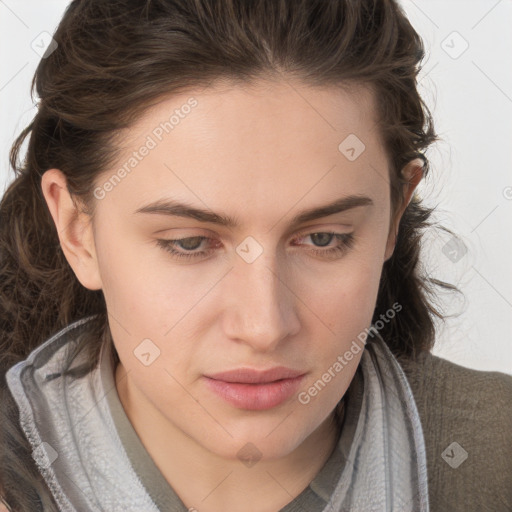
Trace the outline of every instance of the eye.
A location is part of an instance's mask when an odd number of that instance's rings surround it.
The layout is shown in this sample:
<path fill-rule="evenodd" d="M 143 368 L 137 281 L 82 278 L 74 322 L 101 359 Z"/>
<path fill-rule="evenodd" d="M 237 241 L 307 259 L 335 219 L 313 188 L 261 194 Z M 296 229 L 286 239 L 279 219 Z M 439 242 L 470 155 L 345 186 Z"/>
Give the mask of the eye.
<path fill-rule="evenodd" d="M 338 245 L 333 246 L 328 249 L 310 249 L 310 251 L 319 256 L 328 258 L 340 256 L 353 247 L 354 241 L 354 233 L 316 232 L 314 232 L 316 233 L 304 234 L 294 240 L 302 240 L 309 237 L 315 243 L 319 243 L 321 247 L 326 247 L 334 240 L 338 241 Z"/>
<path fill-rule="evenodd" d="M 177 258 L 183 258 L 188 259 L 193 258 L 204 257 L 210 254 L 213 251 L 210 249 L 197 252 L 189 252 L 189 253 L 176 250 L 175 246 L 181 246 L 186 251 L 194 251 L 200 247 L 204 240 L 214 240 L 207 237 L 199 236 L 191 237 L 177 239 L 158 239 L 157 244 Z"/>
<path fill-rule="evenodd" d="M 216 249 L 211 247 L 201 250 L 196 250 L 202 247 L 204 242 L 208 241 L 214 245 L 219 245 L 219 242 L 211 238 L 202 236 L 196 236 L 177 239 L 157 239 L 157 245 L 170 253 L 174 257 L 178 259 L 194 259 L 207 257 Z M 319 256 L 328 258 L 340 256 L 352 247 L 354 242 L 354 237 L 353 233 L 316 232 L 315 233 L 303 234 L 293 240 L 295 241 L 300 240 L 310 237 L 315 244 L 318 243 L 320 247 L 327 247 L 334 240 L 339 243 L 326 249 L 309 249 L 309 251 Z"/>

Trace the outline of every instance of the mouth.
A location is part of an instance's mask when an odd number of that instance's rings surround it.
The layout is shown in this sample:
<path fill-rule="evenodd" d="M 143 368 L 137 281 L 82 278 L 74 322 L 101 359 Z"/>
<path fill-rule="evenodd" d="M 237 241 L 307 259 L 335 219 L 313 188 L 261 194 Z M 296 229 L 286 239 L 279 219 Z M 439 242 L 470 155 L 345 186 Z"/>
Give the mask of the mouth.
<path fill-rule="evenodd" d="M 238 408 L 248 410 L 266 410 L 279 406 L 291 398 L 298 390 L 305 376 L 305 372 L 301 374 L 296 371 L 294 376 L 275 379 L 274 375 L 267 374 L 262 376 L 261 372 L 258 374 L 252 373 L 235 376 L 231 375 L 222 378 L 231 380 L 221 380 L 218 373 L 215 378 L 205 376 L 207 386 L 214 393 L 228 403 Z M 246 380 L 241 382 L 241 379 Z"/>

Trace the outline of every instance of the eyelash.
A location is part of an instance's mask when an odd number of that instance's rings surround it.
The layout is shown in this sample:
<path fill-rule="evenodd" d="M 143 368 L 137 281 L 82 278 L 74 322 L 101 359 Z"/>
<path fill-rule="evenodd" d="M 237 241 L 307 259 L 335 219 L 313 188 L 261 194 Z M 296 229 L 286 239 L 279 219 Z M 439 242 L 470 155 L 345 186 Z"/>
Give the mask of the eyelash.
<path fill-rule="evenodd" d="M 311 249 L 310 251 L 317 255 L 328 258 L 339 255 L 340 256 L 353 247 L 354 239 L 353 233 L 348 233 L 344 234 L 327 231 L 328 232 L 316 232 L 299 235 L 295 240 L 318 234 L 325 234 L 332 235 L 341 242 L 341 245 L 325 250 Z M 201 236 L 196 236 L 177 239 L 158 239 L 157 242 L 158 246 L 162 248 L 173 256 L 179 259 L 194 259 L 209 255 L 214 249 L 192 253 L 185 253 L 175 250 L 173 247 L 176 243 L 195 238 L 206 240 L 211 240 L 207 237 Z"/>

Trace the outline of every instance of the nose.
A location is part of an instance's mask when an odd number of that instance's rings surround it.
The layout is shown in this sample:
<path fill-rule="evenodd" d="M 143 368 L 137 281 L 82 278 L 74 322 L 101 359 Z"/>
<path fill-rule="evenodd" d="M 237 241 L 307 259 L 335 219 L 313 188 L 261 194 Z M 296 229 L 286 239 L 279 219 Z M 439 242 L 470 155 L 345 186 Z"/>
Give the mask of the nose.
<path fill-rule="evenodd" d="M 300 328 L 300 324 L 296 309 L 299 300 L 294 294 L 290 281 L 291 273 L 284 262 L 277 260 L 276 256 L 265 250 L 254 262 L 248 263 L 240 258 L 236 259 L 235 266 L 229 274 L 224 296 L 229 297 L 224 312 L 224 330 L 228 339 L 236 340 L 250 345 L 254 350 L 263 352 L 272 351 L 284 340 L 297 333 Z"/>

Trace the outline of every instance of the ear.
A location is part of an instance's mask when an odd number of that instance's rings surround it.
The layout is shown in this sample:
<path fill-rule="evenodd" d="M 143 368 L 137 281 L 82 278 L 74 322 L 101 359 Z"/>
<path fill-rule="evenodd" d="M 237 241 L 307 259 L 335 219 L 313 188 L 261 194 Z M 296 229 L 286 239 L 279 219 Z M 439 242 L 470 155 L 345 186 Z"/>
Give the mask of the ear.
<path fill-rule="evenodd" d="M 392 255 L 395 247 L 400 221 L 405 210 L 409 204 L 413 196 L 414 191 L 421 180 L 423 176 L 423 170 L 424 160 L 417 158 L 405 164 L 401 171 L 401 175 L 408 181 L 403 186 L 403 201 L 401 206 L 391 220 L 384 260 L 387 261 Z"/>
<path fill-rule="evenodd" d="M 91 217 L 80 210 L 73 200 L 67 188 L 66 176 L 58 169 L 50 169 L 43 174 L 41 181 L 42 191 L 56 227 L 61 247 L 68 262 L 72 268 L 77 278 L 84 287 L 93 290 L 102 289 L 102 284 L 98 267 L 94 241 Z"/>

